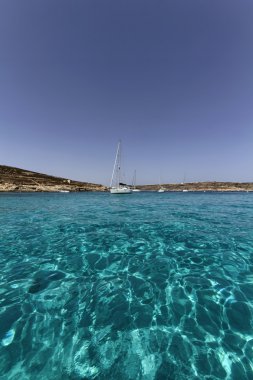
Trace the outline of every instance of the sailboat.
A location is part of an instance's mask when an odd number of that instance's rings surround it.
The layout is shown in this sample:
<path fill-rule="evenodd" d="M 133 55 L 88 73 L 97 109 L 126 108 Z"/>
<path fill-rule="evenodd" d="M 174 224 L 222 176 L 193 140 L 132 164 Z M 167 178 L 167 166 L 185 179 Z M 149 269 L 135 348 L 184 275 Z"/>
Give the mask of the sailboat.
<path fill-rule="evenodd" d="M 119 141 L 116 154 L 111 180 L 110 187 L 110 193 L 113 194 L 131 194 L 132 190 L 125 184 L 121 182 L 121 141 Z"/>
<path fill-rule="evenodd" d="M 181 181 L 181 185 L 185 185 L 186 176 L 184 172 L 184 178 L 182 183 Z M 187 189 L 183 189 L 182 192 L 188 192 L 188 190 Z"/>
<path fill-rule="evenodd" d="M 158 190 L 159 193 L 161 193 L 165 192 L 166 189 L 161 186 L 161 176 L 160 179 L 160 188 Z"/>
<path fill-rule="evenodd" d="M 135 169 L 134 173 L 132 185 L 132 191 L 135 192 L 140 192 L 140 190 L 136 188 L 136 171 Z"/>

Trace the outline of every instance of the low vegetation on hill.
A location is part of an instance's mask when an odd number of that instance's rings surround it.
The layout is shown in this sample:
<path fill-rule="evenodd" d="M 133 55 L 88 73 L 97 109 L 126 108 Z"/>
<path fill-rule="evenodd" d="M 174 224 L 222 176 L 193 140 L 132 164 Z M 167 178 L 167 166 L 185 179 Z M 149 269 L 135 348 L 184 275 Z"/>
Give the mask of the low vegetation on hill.
<path fill-rule="evenodd" d="M 107 187 L 102 185 L 85 182 L 76 181 L 64 178 L 57 177 L 17 168 L 8 166 L 0 165 L 0 191 L 27 192 L 46 192 L 69 191 L 73 192 L 86 191 L 108 191 Z M 253 191 L 253 183 L 223 182 L 197 182 L 193 183 L 169 184 L 163 184 L 162 187 L 167 191 Z M 137 189 L 149 191 L 157 191 L 160 187 L 160 185 L 143 185 L 141 186 L 137 186 Z"/>
<path fill-rule="evenodd" d="M 253 191 L 253 183 L 248 183 L 226 182 L 196 182 L 194 183 L 171 184 L 163 184 L 162 187 L 167 191 Z M 137 187 L 141 190 L 148 190 L 155 191 L 161 187 L 157 185 L 146 185 Z"/>
<path fill-rule="evenodd" d="M 0 165 L 0 191 L 32 192 L 37 192 L 72 191 L 76 192 L 79 191 L 105 191 L 106 187 L 96 184 L 84 182 L 70 180 L 70 179 L 61 178 L 35 172 L 12 167 Z"/>

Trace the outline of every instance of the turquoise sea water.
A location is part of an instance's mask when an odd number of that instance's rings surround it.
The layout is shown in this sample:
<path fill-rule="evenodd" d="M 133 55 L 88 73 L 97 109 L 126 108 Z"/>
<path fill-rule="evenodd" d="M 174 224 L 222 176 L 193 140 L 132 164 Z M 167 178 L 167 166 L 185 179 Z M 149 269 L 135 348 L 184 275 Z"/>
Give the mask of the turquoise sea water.
<path fill-rule="evenodd" d="M 155 380 L 228 379 L 243 380 L 253 378 L 253 193 L 228 194 L 208 193 L 142 193 L 120 196 L 100 193 L 58 194 L 0 194 L 0 380 L 16 380 L 135 379 Z"/>

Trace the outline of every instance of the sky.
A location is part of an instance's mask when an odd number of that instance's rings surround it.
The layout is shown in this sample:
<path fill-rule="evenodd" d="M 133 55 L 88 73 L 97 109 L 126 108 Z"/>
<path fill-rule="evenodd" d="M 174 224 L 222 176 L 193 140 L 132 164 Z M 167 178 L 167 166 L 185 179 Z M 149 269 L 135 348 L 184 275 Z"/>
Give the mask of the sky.
<path fill-rule="evenodd" d="M 131 183 L 135 168 L 139 184 L 169 183 L 200 181 L 253 181 L 253 0 L 21 0 L 0 0 L 0 164 L 13 166 L 68 178 L 109 185 L 118 141 L 122 139 L 124 166 L 127 182 Z"/>

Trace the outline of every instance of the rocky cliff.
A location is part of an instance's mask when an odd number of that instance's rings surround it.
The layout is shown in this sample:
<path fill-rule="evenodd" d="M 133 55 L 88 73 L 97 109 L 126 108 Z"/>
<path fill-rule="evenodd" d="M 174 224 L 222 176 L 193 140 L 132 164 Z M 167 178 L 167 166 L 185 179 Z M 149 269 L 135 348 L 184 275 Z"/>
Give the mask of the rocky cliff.
<path fill-rule="evenodd" d="M 1 165 L 0 166 L 0 191 L 32 192 L 40 192 L 75 191 L 73 192 L 82 191 L 105 191 L 106 187 L 101 185 L 90 183 L 75 181 L 67 179 L 34 172 L 17 168 Z"/>

